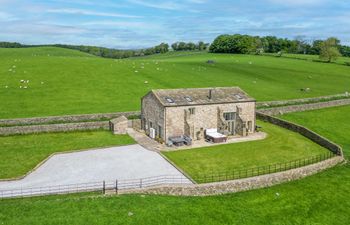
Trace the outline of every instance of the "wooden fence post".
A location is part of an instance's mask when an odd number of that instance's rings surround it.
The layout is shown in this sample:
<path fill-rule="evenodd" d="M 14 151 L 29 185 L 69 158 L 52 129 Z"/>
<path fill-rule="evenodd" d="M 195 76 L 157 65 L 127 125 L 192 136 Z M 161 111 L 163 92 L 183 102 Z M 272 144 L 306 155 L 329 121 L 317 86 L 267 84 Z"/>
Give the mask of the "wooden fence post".
<path fill-rule="evenodd" d="M 116 178 L 115 189 L 116 194 L 118 194 L 118 180 Z"/>
<path fill-rule="evenodd" d="M 105 181 L 103 181 L 103 191 L 102 189 L 104 195 L 105 193 Z"/>

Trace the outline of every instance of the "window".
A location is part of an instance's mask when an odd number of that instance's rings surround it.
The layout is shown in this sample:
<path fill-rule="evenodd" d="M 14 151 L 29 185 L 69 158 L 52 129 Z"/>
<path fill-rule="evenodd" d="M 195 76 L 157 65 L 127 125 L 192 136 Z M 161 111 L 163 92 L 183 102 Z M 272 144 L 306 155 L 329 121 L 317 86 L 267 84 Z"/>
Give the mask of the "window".
<path fill-rule="evenodd" d="M 226 121 L 235 120 L 236 114 L 233 112 L 226 112 L 228 113 L 224 113 L 223 116 Z"/>
<path fill-rule="evenodd" d="M 193 101 L 190 97 L 186 96 L 185 98 L 188 102 L 192 102 Z"/>
<path fill-rule="evenodd" d="M 236 94 L 234 95 L 237 100 L 240 100 L 244 98 L 240 95 L 240 94 Z"/>
<path fill-rule="evenodd" d="M 162 127 L 158 125 L 158 135 L 161 139 L 162 137 Z"/>
<path fill-rule="evenodd" d="M 195 113 L 195 108 L 189 108 L 189 111 L 190 115 L 194 115 Z"/>
<path fill-rule="evenodd" d="M 152 128 L 153 128 L 153 122 L 149 122 L 149 127 Z"/>
<path fill-rule="evenodd" d="M 165 98 L 168 103 L 174 103 L 174 100 L 172 98 L 168 97 Z"/>

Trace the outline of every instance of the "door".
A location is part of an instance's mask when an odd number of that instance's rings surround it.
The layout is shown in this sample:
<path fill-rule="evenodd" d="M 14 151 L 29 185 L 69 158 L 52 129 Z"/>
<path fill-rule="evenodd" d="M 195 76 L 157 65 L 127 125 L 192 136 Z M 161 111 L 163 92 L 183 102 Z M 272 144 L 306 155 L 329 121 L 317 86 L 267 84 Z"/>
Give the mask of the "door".
<path fill-rule="evenodd" d="M 235 122 L 233 121 L 228 121 L 228 130 L 230 135 L 235 135 Z"/>

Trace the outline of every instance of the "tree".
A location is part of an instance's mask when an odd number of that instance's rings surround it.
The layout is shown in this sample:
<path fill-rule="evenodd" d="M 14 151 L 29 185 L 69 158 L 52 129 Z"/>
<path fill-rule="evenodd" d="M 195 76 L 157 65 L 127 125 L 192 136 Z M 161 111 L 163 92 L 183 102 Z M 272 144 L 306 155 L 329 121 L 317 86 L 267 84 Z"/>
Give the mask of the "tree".
<path fill-rule="evenodd" d="M 339 46 L 340 41 L 337 38 L 331 37 L 321 43 L 320 54 L 320 59 L 330 62 L 335 60 L 341 55 L 338 48 Z"/>
<path fill-rule="evenodd" d="M 295 41 L 294 39 L 296 46 L 296 53 L 306 54 L 308 46 L 308 44 L 306 40 L 305 41 L 305 36 L 299 36 L 301 35 L 297 36 L 296 35 Z"/>
<path fill-rule="evenodd" d="M 174 43 L 171 45 L 171 46 L 174 51 L 178 51 L 178 42 Z"/>

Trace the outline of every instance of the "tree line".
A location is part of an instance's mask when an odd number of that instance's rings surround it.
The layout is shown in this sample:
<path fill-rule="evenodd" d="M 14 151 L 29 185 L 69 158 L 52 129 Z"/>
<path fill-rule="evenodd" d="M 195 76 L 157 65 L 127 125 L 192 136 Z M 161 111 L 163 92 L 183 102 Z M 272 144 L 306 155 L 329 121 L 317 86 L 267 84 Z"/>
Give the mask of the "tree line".
<path fill-rule="evenodd" d="M 202 41 L 200 41 L 196 44 L 192 42 L 187 42 L 189 43 L 183 42 L 176 42 L 171 45 L 171 48 L 175 51 L 196 51 L 194 50 L 202 51 L 207 50 L 210 44 L 209 43 L 205 43 Z"/>
<path fill-rule="evenodd" d="M 315 40 L 310 43 L 301 37 L 298 37 L 293 40 L 282 38 L 278 38 L 274 36 L 267 36 L 263 37 L 246 35 L 235 34 L 233 35 L 221 35 L 216 38 L 211 45 L 208 51 L 215 53 L 227 53 L 250 54 L 275 53 L 281 54 L 286 53 L 303 54 L 320 55 L 321 59 L 325 59 L 327 61 L 331 61 L 338 56 L 342 55 L 350 57 L 350 46 L 341 45 L 338 39 L 333 37 L 326 40 Z M 328 58 L 332 55 L 331 59 Z"/>
<path fill-rule="evenodd" d="M 123 50 L 101 47 L 94 46 L 76 45 L 57 44 L 45 45 L 25 45 L 20 43 L 14 42 L 0 42 L 0 48 L 17 48 L 40 47 L 58 47 L 70 49 L 77 50 L 101 57 L 112 58 L 124 58 L 149 55 L 165 53 L 169 51 L 169 45 L 165 43 L 160 44 L 150 48 L 134 50 Z"/>
<path fill-rule="evenodd" d="M 56 44 L 48 45 L 25 45 L 20 43 L 14 42 L 0 42 L 0 48 L 15 48 L 38 47 L 58 47 L 70 49 L 77 50 L 88 53 L 94 55 L 107 58 L 125 58 L 143 56 L 151 55 L 156 54 L 162 54 L 168 52 L 170 47 L 168 43 L 162 43 L 153 47 L 149 48 L 134 50 L 124 50 L 93 46 L 77 45 Z M 207 50 L 209 44 L 201 41 L 196 44 L 191 42 L 186 43 L 184 42 L 177 42 L 171 45 L 171 48 L 175 51 L 182 51 Z"/>

